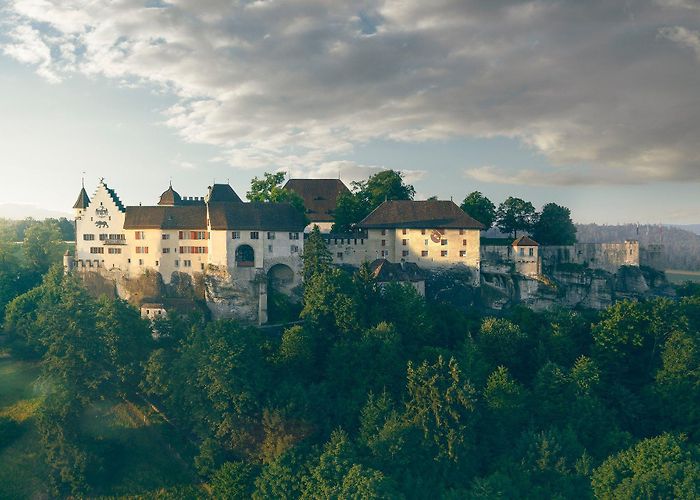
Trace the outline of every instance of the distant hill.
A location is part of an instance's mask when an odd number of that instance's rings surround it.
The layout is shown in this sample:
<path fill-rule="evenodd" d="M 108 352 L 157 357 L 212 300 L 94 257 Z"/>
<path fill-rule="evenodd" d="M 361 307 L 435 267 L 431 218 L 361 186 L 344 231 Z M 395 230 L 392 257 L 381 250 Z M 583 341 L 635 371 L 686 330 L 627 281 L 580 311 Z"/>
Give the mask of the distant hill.
<path fill-rule="evenodd" d="M 664 268 L 669 269 L 674 269 L 696 271 L 700 271 L 700 235 L 691 231 L 672 226 L 656 225 L 639 225 L 633 224 L 615 225 L 581 224 L 577 227 L 577 238 L 579 242 L 585 242 L 598 243 L 623 241 L 627 239 L 639 241 L 642 247 L 652 244 L 662 244 L 664 248 Z"/>
<path fill-rule="evenodd" d="M 671 225 L 671 227 L 675 227 L 681 229 L 692 232 L 696 234 L 700 235 L 700 224 L 689 224 L 687 225 Z"/>
<path fill-rule="evenodd" d="M 64 212 L 49 210 L 35 205 L 29 204 L 5 203 L 0 204 L 0 218 L 16 220 L 22 220 L 29 217 L 40 220 L 47 218 L 59 218 L 64 217 L 69 218 L 73 216 L 68 212 Z"/>

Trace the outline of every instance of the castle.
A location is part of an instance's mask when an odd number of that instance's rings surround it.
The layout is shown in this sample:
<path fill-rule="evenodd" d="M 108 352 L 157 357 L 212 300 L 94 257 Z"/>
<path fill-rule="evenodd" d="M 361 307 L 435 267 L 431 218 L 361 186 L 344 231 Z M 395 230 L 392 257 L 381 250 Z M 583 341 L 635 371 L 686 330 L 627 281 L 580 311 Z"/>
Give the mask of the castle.
<path fill-rule="evenodd" d="M 99 278 L 101 290 L 110 291 L 139 305 L 147 304 L 147 313 L 160 313 L 184 297 L 205 302 L 213 317 L 235 317 L 249 322 L 265 323 L 268 319 L 268 293 L 274 290 L 292 296 L 301 283 L 301 261 L 305 235 L 315 224 L 320 227 L 335 264 L 358 267 L 364 262 L 370 262 L 378 278 L 411 282 L 421 293 L 425 290 L 418 277 L 425 271 L 459 268 L 470 286 L 480 287 L 482 268 L 492 270 L 494 263 L 509 262 L 513 272 L 535 278 L 542 273 L 542 261 L 575 262 L 586 260 L 594 265 L 600 253 L 596 248 L 586 248 L 586 257 L 577 248 L 542 249 L 528 236 L 502 246 L 482 245 L 480 236 L 483 225 L 466 213 L 452 201 L 432 200 L 385 201 L 358 224 L 355 232 L 348 234 L 330 233 L 337 196 L 350 190 L 338 179 L 292 179 L 283 187 L 303 197 L 306 214 L 287 203 L 244 202 L 228 184 L 213 184 L 204 197 L 183 197 L 169 185 L 154 206 L 124 206 L 114 190 L 101 179 L 92 197 L 82 188 L 74 205 L 76 244 L 74 255 L 65 255 L 64 264 L 67 272 L 73 271 L 94 282 Z M 603 266 L 638 265 L 639 253 L 634 241 L 619 248 L 624 256 L 613 259 L 605 252 L 599 260 Z M 604 251 L 613 255 L 617 249 L 614 244 Z"/>

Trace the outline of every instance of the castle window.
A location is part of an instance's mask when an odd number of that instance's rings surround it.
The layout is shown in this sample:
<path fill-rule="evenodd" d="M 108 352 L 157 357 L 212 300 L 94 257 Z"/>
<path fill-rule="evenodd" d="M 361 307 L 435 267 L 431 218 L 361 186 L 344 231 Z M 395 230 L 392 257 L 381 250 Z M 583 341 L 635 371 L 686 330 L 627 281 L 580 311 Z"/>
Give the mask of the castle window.
<path fill-rule="evenodd" d="M 464 250 L 460 250 L 459 256 L 462 257 L 466 257 L 466 251 Z"/>
<path fill-rule="evenodd" d="M 299 251 L 299 247 L 296 245 L 291 245 L 290 249 L 291 253 L 298 253 Z"/>
<path fill-rule="evenodd" d="M 529 256 L 534 256 L 534 248 L 530 247 L 532 248 L 529 248 Z"/>
<path fill-rule="evenodd" d="M 403 249 L 402 254 L 403 257 L 407 257 L 409 255 L 409 251 L 408 250 L 404 250 Z"/>
<path fill-rule="evenodd" d="M 233 231 L 232 234 L 232 239 L 240 239 L 240 232 L 238 231 Z"/>
<path fill-rule="evenodd" d="M 448 240 L 447 239 L 443 239 L 442 238 L 441 243 L 442 246 L 446 246 L 448 244 Z"/>
<path fill-rule="evenodd" d="M 139 259 L 138 263 L 142 266 L 144 263 L 143 259 Z"/>
<path fill-rule="evenodd" d="M 426 229 L 421 229 L 421 235 L 425 235 L 426 233 Z"/>
<path fill-rule="evenodd" d="M 386 240 L 381 240 L 381 246 L 386 246 Z"/>
<path fill-rule="evenodd" d="M 84 234 L 83 236 L 83 240 L 86 241 L 94 241 L 95 237 L 94 238 L 94 234 Z"/>
<path fill-rule="evenodd" d="M 179 267 L 179 260 L 175 260 L 175 267 Z"/>
<path fill-rule="evenodd" d="M 237 267 L 254 267 L 255 263 L 254 251 L 252 247 L 248 245 L 240 245 L 235 252 L 235 259 Z"/>
<path fill-rule="evenodd" d="M 121 248 L 117 248 L 112 247 L 108 248 L 108 254 L 120 254 L 122 253 L 122 249 Z"/>
<path fill-rule="evenodd" d="M 405 235 L 407 234 L 407 229 L 403 228 L 405 229 L 402 229 L 402 234 Z"/>
<path fill-rule="evenodd" d="M 465 239 L 462 240 L 462 245 L 465 246 L 467 246 L 467 240 Z"/>
<path fill-rule="evenodd" d="M 386 235 L 386 229 L 381 229 L 381 235 Z"/>
<path fill-rule="evenodd" d="M 155 266 L 159 266 L 159 262 L 157 259 L 155 262 Z"/>
<path fill-rule="evenodd" d="M 250 239 L 255 240 L 259 239 L 259 232 L 255 231 L 251 231 L 250 234 Z"/>
<path fill-rule="evenodd" d="M 518 251 L 519 256 L 524 256 L 524 248 L 519 248 Z"/>
<path fill-rule="evenodd" d="M 272 253 L 273 251 L 273 247 L 272 245 L 268 245 L 268 252 Z"/>
<path fill-rule="evenodd" d="M 422 257 L 426 257 L 428 256 L 428 252 L 427 250 L 423 250 L 422 252 L 421 250 L 421 255 Z"/>
<path fill-rule="evenodd" d="M 407 245 L 408 241 L 407 239 L 403 239 L 402 241 L 402 245 L 405 246 Z"/>
<path fill-rule="evenodd" d="M 336 257 L 341 260 L 343 259 L 343 253 L 341 252 L 337 252 Z"/>
<path fill-rule="evenodd" d="M 183 266 L 186 267 L 191 267 L 191 260 L 183 260 Z"/>
<path fill-rule="evenodd" d="M 268 231 L 267 234 L 267 239 L 270 240 L 274 240 L 275 238 L 275 232 Z"/>
<path fill-rule="evenodd" d="M 162 234 L 162 240 L 166 240 L 170 239 L 170 235 L 168 234 Z"/>
<path fill-rule="evenodd" d="M 289 239 L 292 240 L 298 240 L 299 238 L 299 233 L 297 232 L 290 232 L 289 235 Z"/>
<path fill-rule="evenodd" d="M 137 246 L 135 249 L 136 253 L 139 254 L 148 254 L 148 247 L 141 247 Z"/>
<path fill-rule="evenodd" d="M 163 254 L 166 254 L 170 253 L 170 248 L 163 248 L 162 251 Z"/>
<path fill-rule="evenodd" d="M 136 240 L 140 240 L 145 239 L 145 235 L 144 231 L 135 231 L 135 238 Z"/>
<path fill-rule="evenodd" d="M 90 253 L 93 254 L 103 254 L 104 252 L 104 247 L 91 247 L 90 249 Z"/>
<path fill-rule="evenodd" d="M 108 237 L 108 235 L 103 233 L 99 235 L 99 240 L 101 241 L 105 241 Z"/>
<path fill-rule="evenodd" d="M 464 235 L 464 229 L 459 229 L 459 233 L 460 235 Z"/>
<path fill-rule="evenodd" d="M 424 240 L 424 245 L 427 246 L 429 245 L 429 240 L 427 239 Z"/>
<path fill-rule="evenodd" d="M 443 257 L 447 257 L 448 253 L 447 250 L 442 250 L 441 252 L 441 256 Z"/>
<path fill-rule="evenodd" d="M 388 255 L 388 251 L 386 250 L 382 250 L 381 253 L 381 257 L 387 257 Z"/>

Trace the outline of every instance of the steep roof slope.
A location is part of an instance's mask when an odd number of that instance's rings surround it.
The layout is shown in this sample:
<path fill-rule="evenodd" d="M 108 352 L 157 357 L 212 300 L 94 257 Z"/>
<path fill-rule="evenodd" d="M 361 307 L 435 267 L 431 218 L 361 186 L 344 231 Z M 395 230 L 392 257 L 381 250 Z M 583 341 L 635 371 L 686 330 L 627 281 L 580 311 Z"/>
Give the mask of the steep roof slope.
<path fill-rule="evenodd" d="M 294 192 L 301 196 L 304 202 L 308 219 L 312 222 L 332 222 L 334 219 L 333 214 L 337 205 L 337 198 L 341 194 L 350 192 L 346 185 L 339 179 L 290 179 L 283 188 Z"/>
<path fill-rule="evenodd" d="M 357 225 L 362 229 L 380 228 L 448 228 L 471 229 L 483 229 L 484 225 L 471 217 L 452 201 L 429 200 L 423 201 L 400 200 L 396 201 L 385 201 Z"/>
<path fill-rule="evenodd" d="M 249 202 L 245 203 L 209 203 L 209 217 L 212 230 L 224 230 L 228 229 L 249 230 L 290 231 L 298 232 L 303 230 L 306 225 L 306 221 L 303 213 L 288 203 Z"/>

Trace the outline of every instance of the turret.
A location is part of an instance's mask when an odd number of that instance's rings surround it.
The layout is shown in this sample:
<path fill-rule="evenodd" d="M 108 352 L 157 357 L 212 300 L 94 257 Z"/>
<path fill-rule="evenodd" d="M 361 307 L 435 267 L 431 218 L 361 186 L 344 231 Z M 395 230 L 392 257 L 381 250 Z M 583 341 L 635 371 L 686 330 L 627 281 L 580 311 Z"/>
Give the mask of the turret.
<path fill-rule="evenodd" d="M 63 262 L 64 274 L 68 274 L 74 269 L 75 265 L 75 260 L 70 250 L 66 250 L 63 257 Z"/>
<path fill-rule="evenodd" d="M 76 202 L 73 206 L 75 217 L 76 220 L 81 218 L 85 210 L 90 204 L 90 200 L 85 189 L 83 184 L 80 192 Z"/>

